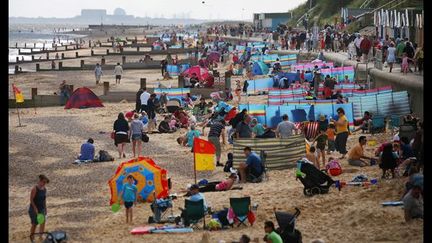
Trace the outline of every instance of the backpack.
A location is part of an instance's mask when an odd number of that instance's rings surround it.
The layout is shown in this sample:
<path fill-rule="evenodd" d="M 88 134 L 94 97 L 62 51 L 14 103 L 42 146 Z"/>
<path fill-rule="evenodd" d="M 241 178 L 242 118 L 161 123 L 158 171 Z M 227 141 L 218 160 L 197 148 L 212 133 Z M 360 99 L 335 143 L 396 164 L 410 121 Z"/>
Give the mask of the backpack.
<path fill-rule="evenodd" d="M 340 163 L 336 160 L 331 160 L 326 166 L 327 171 L 328 171 L 331 176 L 337 176 L 341 174 L 342 173 L 342 169 Z"/>
<path fill-rule="evenodd" d="M 99 152 L 99 162 L 110 161 L 114 161 L 114 157 L 110 155 L 107 151 L 101 150 Z"/>

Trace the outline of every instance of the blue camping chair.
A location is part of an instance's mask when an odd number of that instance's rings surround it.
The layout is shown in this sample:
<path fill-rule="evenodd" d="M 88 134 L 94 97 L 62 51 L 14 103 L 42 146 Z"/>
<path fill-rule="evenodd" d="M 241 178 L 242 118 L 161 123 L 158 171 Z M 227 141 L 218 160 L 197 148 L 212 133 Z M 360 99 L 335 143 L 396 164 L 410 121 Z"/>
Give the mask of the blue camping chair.
<path fill-rule="evenodd" d="M 372 118 L 372 122 L 370 130 L 372 134 L 385 131 L 385 117 L 383 116 L 373 116 Z"/>
<path fill-rule="evenodd" d="M 191 226 L 191 227 L 196 229 L 198 228 L 198 224 L 203 218 L 203 228 L 204 230 L 206 226 L 205 221 L 205 217 L 204 202 L 202 199 L 197 201 L 193 201 L 186 199 L 185 202 L 185 208 L 183 211 L 183 217 L 186 226 L 192 225 Z"/>
<path fill-rule="evenodd" d="M 247 220 L 247 216 L 250 210 L 251 202 L 251 201 L 250 197 L 245 197 L 241 198 L 230 198 L 230 205 L 234 212 L 236 220 L 239 222 L 237 226 L 245 225 L 246 227 L 245 221 Z"/>

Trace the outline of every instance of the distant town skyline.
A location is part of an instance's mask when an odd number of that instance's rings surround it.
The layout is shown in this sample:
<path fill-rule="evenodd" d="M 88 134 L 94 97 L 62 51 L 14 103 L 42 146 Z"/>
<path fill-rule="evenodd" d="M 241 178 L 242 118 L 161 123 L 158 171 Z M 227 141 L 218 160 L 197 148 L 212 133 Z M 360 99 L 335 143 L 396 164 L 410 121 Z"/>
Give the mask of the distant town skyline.
<path fill-rule="evenodd" d="M 82 9 L 102 9 L 106 10 L 108 15 L 113 15 L 115 9 L 119 8 L 124 9 L 127 15 L 132 15 L 136 17 L 165 18 L 182 18 L 205 19 L 244 20 L 252 21 L 253 13 L 270 12 L 287 12 L 308 0 L 272 0 L 271 3 L 260 0 L 239 0 L 235 1 L 229 0 L 181 0 L 112 0 L 97 1 L 79 0 L 70 1 L 60 0 L 41 0 L 37 1 L 31 0 L 9 0 L 9 17 L 20 17 L 35 18 L 39 17 L 48 18 L 72 18 L 80 15 Z"/>

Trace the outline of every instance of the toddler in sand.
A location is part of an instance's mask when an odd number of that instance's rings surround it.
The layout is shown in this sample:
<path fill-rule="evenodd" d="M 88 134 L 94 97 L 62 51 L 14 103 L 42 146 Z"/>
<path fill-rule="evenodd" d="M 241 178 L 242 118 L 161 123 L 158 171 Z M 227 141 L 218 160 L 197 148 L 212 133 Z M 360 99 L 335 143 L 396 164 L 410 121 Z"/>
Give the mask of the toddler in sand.
<path fill-rule="evenodd" d="M 313 163 L 319 170 L 319 162 L 317 156 L 315 152 L 316 152 L 316 150 L 314 146 L 311 146 L 308 153 L 306 153 L 306 159 Z"/>
<path fill-rule="evenodd" d="M 127 176 L 127 181 L 128 181 L 123 187 L 123 189 L 120 196 L 121 199 L 124 203 L 126 210 L 126 223 L 132 223 L 133 215 L 132 211 L 132 207 L 137 201 L 137 188 L 135 184 L 134 183 L 134 178 L 131 174 Z"/>

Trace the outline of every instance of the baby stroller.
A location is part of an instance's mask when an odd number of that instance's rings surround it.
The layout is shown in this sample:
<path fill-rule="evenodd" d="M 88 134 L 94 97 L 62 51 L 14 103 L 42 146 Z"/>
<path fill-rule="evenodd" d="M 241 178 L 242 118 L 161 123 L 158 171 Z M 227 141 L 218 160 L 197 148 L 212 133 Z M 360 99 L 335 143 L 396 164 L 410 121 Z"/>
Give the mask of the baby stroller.
<path fill-rule="evenodd" d="M 276 229 L 276 231 L 281 237 L 284 243 L 302 243 L 302 236 L 300 231 L 296 229 L 295 230 L 295 225 L 296 219 L 300 214 L 300 210 L 297 208 L 295 208 L 296 212 L 293 214 L 288 213 L 284 212 L 279 212 L 275 211 L 275 214 L 277 222 L 279 226 L 280 227 Z"/>
<path fill-rule="evenodd" d="M 35 233 L 34 236 L 39 235 L 47 235 L 43 242 L 44 243 L 54 243 L 67 242 L 67 236 L 66 232 L 62 231 L 55 231 L 51 232 L 47 232 L 39 233 Z M 32 242 L 34 242 L 33 240 Z"/>
<path fill-rule="evenodd" d="M 173 208 L 172 200 L 178 198 L 174 195 L 170 195 L 168 198 L 164 199 L 155 199 L 150 206 L 150 207 L 152 211 L 153 215 L 148 218 L 148 223 L 174 223 L 175 221 L 175 215 L 174 217 L 173 212 L 172 208 Z M 170 211 L 170 215 L 166 215 L 168 211 L 169 207 L 171 209 Z"/>
<path fill-rule="evenodd" d="M 297 160 L 297 172 L 296 179 L 300 179 L 301 182 L 304 186 L 304 195 L 309 196 L 320 194 L 324 194 L 328 193 L 330 186 L 335 183 L 327 174 L 322 171 L 318 170 L 313 164 L 307 161 L 303 160 Z"/>

